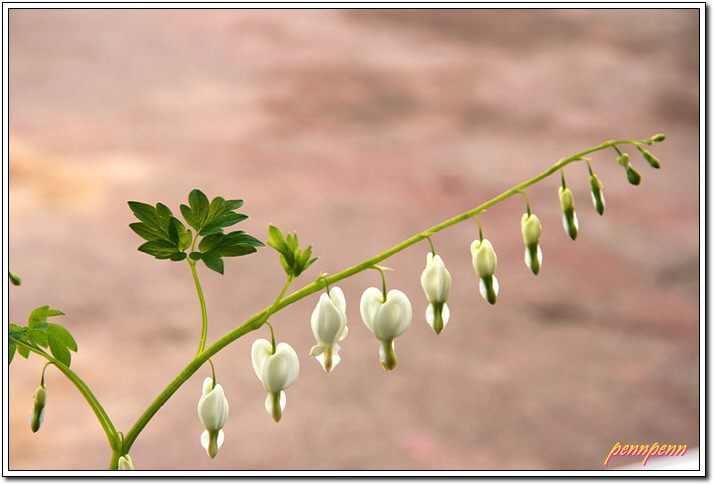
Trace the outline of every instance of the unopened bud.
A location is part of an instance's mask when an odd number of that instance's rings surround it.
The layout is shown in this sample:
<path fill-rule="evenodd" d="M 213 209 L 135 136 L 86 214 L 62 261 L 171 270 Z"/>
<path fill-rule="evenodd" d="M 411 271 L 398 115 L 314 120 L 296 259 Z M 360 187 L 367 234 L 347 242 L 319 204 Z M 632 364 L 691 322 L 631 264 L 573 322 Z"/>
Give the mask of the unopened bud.
<path fill-rule="evenodd" d="M 44 417 L 46 401 L 46 389 L 44 385 L 40 385 L 36 390 L 34 396 L 34 402 L 33 409 L 30 420 L 31 428 L 32 432 L 37 432 L 42 424 Z"/>
<path fill-rule="evenodd" d="M 118 470 L 134 470 L 134 467 L 131 459 L 129 455 L 128 454 L 123 456 L 119 458 L 117 466 Z"/>
<path fill-rule="evenodd" d="M 617 162 L 621 165 L 625 167 L 629 166 L 630 162 L 630 158 L 629 154 L 625 153 L 623 153 L 617 157 Z"/>
<path fill-rule="evenodd" d="M 559 195 L 563 217 L 563 224 L 566 232 L 572 240 L 576 239 L 578 232 L 578 220 L 575 212 L 574 199 L 572 192 L 569 188 L 563 188 L 562 185 L 559 189 Z"/>
<path fill-rule="evenodd" d="M 660 161 L 650 152 L 648 150 L 642 149 L 641 152 L 644 158 L 649 164 L 652 167 L 658 169 L 661 167 Z"/>
<path fill-rule="evenodd" d="M 9 278 L 11 283 L 15 286 L 20 286 L 21 284 L 21 278 L 16 274 L 11 271 L 9 271 Z"/>
<path fill-rule="evenodd" d="M 666 138 L 667 137 L 663 134 L 657 134 L 650 138 L 650 140 L 653 142 L 660 142 L 665 140 Z"/>
<path fill-rule="evenodd" d="M 590 178 L 591 193 L 594 206 L 597 212 L 601 215 L 603 215 L 605 208 L 605 200 L 604 195 L 602 190 L 603 186 L 597 175 L 593 174 Z"/>
<path fill-rule="evenodd" d="M 526 246 L 525 257 L 526 264 L 536 276 L 539 272 L 542 259 L 542 252 L 540 248 L 539 243 L 542 228 L 538 218 L 533 214 L 524 213 L 522 217 L 521 223 L 523 239 Z"/>
<path fill-rule="evenodd" d="M 637 170 L 635 169 L 630 165 L 626 167 L 626 172 L 628 181 L 633 185 L 639 185 L 641 181 L 641 176 Z"/>

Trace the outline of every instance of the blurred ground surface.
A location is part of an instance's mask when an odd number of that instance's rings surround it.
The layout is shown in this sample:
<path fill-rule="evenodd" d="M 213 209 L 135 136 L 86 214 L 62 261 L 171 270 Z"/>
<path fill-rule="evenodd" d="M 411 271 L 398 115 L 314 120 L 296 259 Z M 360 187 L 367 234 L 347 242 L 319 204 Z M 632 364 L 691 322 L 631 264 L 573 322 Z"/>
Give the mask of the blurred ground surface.
<path fill-rule="evenodd" d="M 415 307 L 412 328 L 397 340 L 398 368 L 387 374 L 378 363 L 378 344 L 359 319 L 359 298 L 364 288 L 380 284 L 376 272 L 366 272 L 340 284 L 348 298 L 349 338 L 343 342 L 342 363 L 328 376 L 308 354 L 313 341 L 308 323 L 317 295 L 273 316 L 278 338 L 292 343 L 301 357 L 301 377 L 289 390 L 283 422 L 275 425 L 263 409 L 264 392 L 249 363 L 252 335 L 233 344 L 213 360 L 231 405 L 224 447 L 212 463 L 200 446 L 196 405 L 207 368 L 194 375 L 145 429 L 130 452 L 136 466 L 145 469 L 508 469 L 600 469 L 614 443 L 699 445 L 698 10 L 19 10 L 9 12 L 10 98 L 10 264 L 24 284 L 11 290 L 9 320 L 23 325 L 32 308 L 46 303 L 67 313 L 55 320 L 70 329 L 81 347 L 71 365 L 96 392 L 118 428 L 124 431 L 193 355 L 198 342 L 200 314 L 187 264 L 155 260 L 135 250 L 141 240 L 126 227 L 133 219 L 125 201 L 164 202 L 176 210 L 192 188 L 245 201 L 243 230 L 265 240 L 270 222 L 313 244 L 320 259 L 295 285 L 296 289 L 324 272 L 334 273 L 375 254 L 424 229 L 478 205 L 572 153 L 614 138 L 645 138 L 662 131 L 669 139 L 652 150 L 663 160 L 660 172 L 650 169 L 634 150 L 629 150 L 644 179 L 639 187 L 629 186 L 612 150 L 593 156 L 592 163 L 605 186 L 607 209 L 602 218 L 591 207 L 586 166 L 569 166 L 565 175 L 575 194 L 581 232 L 575 243 L 563 233 L 557 196 L 558 176 L 527 190 L 531 205 L 543 224 L 543 269 L 536 279 L 524 265 L 519 219 L 524 209 L 521 197 L 507 200 L 480 217 L 498 255 L 499 301 L 493 308 L 480 298 L 468 248 L 477 233 L 476 222 L 465 222 L 433 238 L 452 275 L 451 323 L 436 337 L 422 317 L 426 304 L 419 282 L 429 245 L 422 243 L 388 260 L 388 285 L 406 291 Z M 9 451 L 10 469 L 103 469 L 110 457 L 101 428 L 76 391 L 52 368 L 47 375 L 49 405 L 42 431 L 32 435 L 27 420 L 42 362 L 15 358 L 10 378 Z M 213 340 L 272 302 L 281 288 L 281 269 L 271 248 L 227 263 L 225 277 L 200 268 L 209 310 L 209 339 Z M 624 457 L 610 462 L 617 467 L 632 462 Z"/>

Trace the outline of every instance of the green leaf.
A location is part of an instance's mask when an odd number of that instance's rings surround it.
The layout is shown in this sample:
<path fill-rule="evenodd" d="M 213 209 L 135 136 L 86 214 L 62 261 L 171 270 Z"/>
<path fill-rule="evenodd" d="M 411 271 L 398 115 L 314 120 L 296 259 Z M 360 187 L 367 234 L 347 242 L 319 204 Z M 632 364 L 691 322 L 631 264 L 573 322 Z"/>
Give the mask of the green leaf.
<path fill-rule="evenodd" d="M 11 363 L 14 357 L 17 346 L 14 342 L 10 342 L 8 346 L 8 365 Z"/>
<path fill-rule="evenodd" d="M 188 199 L 189 205 L 193 214 L 193 218 L 197 226 L 191 226 L 199 232 L 205 223 L 208 216 L 209 203 L 208 199 L 204 193 L 197 189 L 195 189 L 190 192 Z"/>
<path fill-rule="evenodd" d="M 26 333 L 30 340 L 32 342 L 46 349 L 48 345 L 48 338 L 45 332 L 35 329 L 29 329 Z"/>
<path fill-rule="evenodd" d="M 153 227 L 145 223 L 141 222 L 135 222 L 128 225 L 137 235 L 148 241 L 155 240 L 160 240 L 164 238 L 160 230 Z"/>
<path fill-rule="evenodd" d="M 71 355 L 69 350 L 77 351 L 77 346 L 75 341 L 69 332 L 62 326 L 55 324 L 50 324 L 46 332 L 51 353 L 58 360 L 68 366 L 70 366 L 71 360 Z"/>
<path fill-rule="evenodd" d="M 214 218 L 211 222 L 207 223 L 199 233 L 199 235 L 207 235 L 221 232 L 223 228 L 228 227 L 248 218 L 247 215 L 231 212 L 227 212 Z"/>
<path fill-rule="evenodd" d="M 28 326 L 32 328 L 41 323 L 45 322 L 49 317 L 53 316 L 64 315 L 64 313 L 56 309 L 52 309 L 47 305 L 41 307 L 35 308 L 31 313 L 28 319 Z"/>
<path fill-rule="evenodd" d="M 151 255 L 158 259 L 167 259 L 177 252 L 177 247 L 169 241 L 163 240 L 158 240 L 156 241 L 149 241 L 136 248 L 140 251 Z"/>
<path fill-rule="evenodd" d="M 129 201 L 128 204 L 135 216 L 141 221 L 152 227 L 157 229 L 161 227 L 160 219 L 157 212 L 157 209 L 149 204 L 135 201 Z"/>
<path fill-rule="evenodd" d="M 188 257 L 192 260 L 195 261 L 201 260 L 200 259 L 202 258 L 202 254 L 203 253 L 194 251 L 195 252 L 191 252 Z"/>
<path fill-rule="evenodd" d="M 63 345 L 73 351 L 77 352 L 77 346 L 76 342 L 68 330 L 67 330 L 62 326 L 57 324 L 51 323 L 48 328 L 46 332 L 50 340 L 56 340 L 59 344 Z"/>
<path fill-rule="evenodd" d="M 24 346 L 18 346 L 17 349 L 18 354 L 19 354 L 26 359 L 29 357 L 29 352 L 30 352 L 28 348 Z"/>
<path fill-rule="evenodd" d="M 202 254 L 202 259 L 208 268 L 221 274 L 224 274 L 224 263 L 219 253 L 215 251 L 211 251 Z"/>

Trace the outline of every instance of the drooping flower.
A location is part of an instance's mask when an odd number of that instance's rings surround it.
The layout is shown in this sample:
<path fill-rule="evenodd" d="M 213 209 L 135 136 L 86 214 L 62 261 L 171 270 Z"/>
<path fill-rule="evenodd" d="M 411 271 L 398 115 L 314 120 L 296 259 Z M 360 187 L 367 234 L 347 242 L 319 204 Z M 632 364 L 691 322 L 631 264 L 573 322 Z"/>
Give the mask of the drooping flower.
<path fill-rule="evenodd" d="M 428 323 L 438 335 L 449 321 L 450 311 L 446 302 L 449 296 L 452 284 L 451 277 L 440 256 L 430 252 L 427 255 L 427 260 L 426 267 L 422 273 L 421 278 L 421 283 L 429 303 L 426 313 L 426 319 Z"/>
<path fill-rule="evenodd" d="M 129 455 L 127 455 L 129 454 L 121 456 L 118 460 L 118 462 L 117 466 L 118 470 L 134 470 L 133 462 L 132 461 Z"/>
<path fill-rule="evenodd" d="M 524 213 L 522 217 L 521 224 L 523 239 L 526 246 L 525 253 L 525 263 L 536 276 L 538 274 L 542 263 L 542 252 L 539 243 L 542 227 L 538 218 L 535 214 Z"/>
<path fill-rule="evenodd" d="M 394 339 L 404 333 L 411 324 L 412 316 L 412 308 L 408 298 L 403 292 L 395 289 L 391 290 L 384 296 L 383 291 L 371 286 L 363 293 L 360 304 L 360 311 L 363 321 L 367 327 L 381 343 L 380 350 L 380 360 L 385 370 L 392 370 L 396 367 L 397 361 L 394 345 Z"/>
<path fill-rule="evenodd" d="M 602 190 L 603 186 L 597 175 L 593 174 L 590 177 L 591 194 L 594 206 L 597 212 L 601 215 L 603 215 L 605 208 L 605 200 L 604 195 Z"/>
<path fill-rule="evenodd" d="M 33 397 L 34 400 L 33 405 L 33 409 L 30 418 L 31 429 L 33 433 L 38 431 L 44 419 L 46 400 L 46 389 L 44 385 L 40 385 L 36 390 Z"/>
<path fill-rule="evenodd" d="M 337 343 L 345 338 L 348 332 L 346 324 L 346 304 L 343 292 L 339 287 L 334 287 L 327 293 L 322 294 L 311 316 L 311 327 L 318 345 L 311 347 L 310 356 L 315 357 L 323 367 L 325 371 L 329 372 L 338 365 L 341 359 L 338 353 L 340 347 Z"/>
<path fill-rule="evenodd" d="M 498 281 L 494 274 L 497 264 L 497 257 L 491 243 L 488 239 L 475 239 L 471 245 L 472 263 L 476 272 L 480 279 L 480 292 L 484 299 L 490 303 L 495 305 L 499 289 Z"/>
<path fill-rule="evenodd" d="M 578 232 L 578 220 L 575 211 L 574 200 L 572 191 L 568 188 L 561 186 L 558 190 L 561 207 L 563 214 L 563 224 L 566 232 L 572 240 L 576 239 Z"/>
<path fill-rule="evenodd" d="M 215 387 L 211 377 L 207 377 L 203 383 L 203 392 L 198 404 L 198 415 L 205 429 L 201 436 L 201 444 L 206 450 L 209 457 L 213 459 L 216 455 L 224 440 L 224 434 L 222 430 L 228 417 L 229 409 L 228 403 L 221 385 L 216 383 Z"/>
<path fill-rule="evenodd" d="M 253 343 L 251 354 L 253 367 L 264 388 L 269 394 L 266 399 L 265 406 L 266 410 L 276 422 L 280 421 L 286 402 L 284 390 L 294 383 L 299 374 L 299 361 L 295 350 L 287 343 L 279 343 L 273 350 L 273 345 L 265 339 L 258 339 Z"/>

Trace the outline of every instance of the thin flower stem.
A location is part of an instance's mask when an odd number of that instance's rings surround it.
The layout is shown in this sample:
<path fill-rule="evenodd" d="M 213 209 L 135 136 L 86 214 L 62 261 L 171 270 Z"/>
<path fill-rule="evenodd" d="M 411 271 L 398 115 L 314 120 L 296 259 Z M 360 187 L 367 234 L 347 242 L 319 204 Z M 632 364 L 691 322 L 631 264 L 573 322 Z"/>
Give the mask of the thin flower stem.
<path fill-rule="evenodd" d="M 79 376 L 66 365 L 41 349 L 16 338 L 9 336 L 9 340 L 17 345 L 25 347 L 30 351 L 46 359 L 48 364 L 52 364 L 70 380 L 80 392 L 94 412 L 106 434 L 111 448 L 114 450 L 121 448 L 118 434 L 111 420 L 94 395 L 89 388 Z M 42 380 L 44 381 L 44 367 Z"/>
<path fill-rule="evenodd" d="M 205 361 L 242 336 L 261 327 L 273 313 L 322 289 L 325 283 L 332 284 L 350 277 L 372 267 L 391 256 L 442 230 L 468 219 L 535 184 L 588 154 L 621 144 L 629 144 L 648 143 L 649 140 L 615 140 L 605 142 L 561 160 L 540 174 L 508 190 L 477 207 L 445 221 L 407 239 L 384 252 L 333 275 L 328 277 L 322 275 L 314 282 L 283 298 L 292 279 L 289 278 L 280 295 L 273 305 L 259 312 L 237 327 L 222 336 L 195 357 L 157 397 L 127 433 L 123 443 L 123 454 L 127 453 L 141 431 L 163 405 L 201 366 Z"/>
<path fill-rule="evenodd" d="M 196 269 L 196 262 L 188 260 L 198 295 L 201 310 L 202 324 L 202 330 L 198 349 L 196 355 L 200 355 L 203 351 L 205 347 L 207 336 L 207 312 L 206 305 L 203 293 Z"/>

